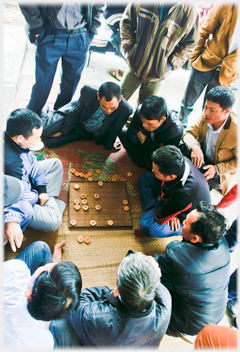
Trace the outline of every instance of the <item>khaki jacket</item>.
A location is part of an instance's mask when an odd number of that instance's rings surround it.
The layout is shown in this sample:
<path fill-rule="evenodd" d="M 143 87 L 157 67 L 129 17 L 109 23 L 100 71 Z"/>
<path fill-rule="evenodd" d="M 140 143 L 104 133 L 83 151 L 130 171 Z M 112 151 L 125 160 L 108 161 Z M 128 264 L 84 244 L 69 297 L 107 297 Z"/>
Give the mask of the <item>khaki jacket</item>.
<path fill-rule="evenodd" d="M 165 19 L 160 23 L 160 3 L 144 5 L 129 3 L 124 11 L 120 25 L 120 31 L 122 47 L 126 54 L 127 63 L 137 78 L 144 82 L 150 82 L 159 81 L 173 70 L 179 69 L 193 52 L 199 38 L 199 14 L 195 5 L 187 4 L 181 4 L 173 5 L 169 10 Z"/>
<path fill-rule="evenodd" d="M 213 69 L 220 65 L 221 65 L 219 76 L 219 81 L 221 85 L 227 87 L 235 81 L 237 80 L 238 68 L 238 49 L 237 49 L 228 55 L 229 46 L 237 22 L 238 10 L 237 4 L 224 4 L 220 5 L 215 5 L 209 12 L 200 30 L 200 34 L 199 41 L 194 52 L 190 57 L 191 63 L 194 69 L 205 72 Z"/>
<path fill-rule="evenodd" d="M 226 123 L 221 131 L 216 144 L 215 151 L 215 157 L 214 155 L 215 163 L 219 170 L 221 186 L 223 196 L 237 181 L 237 118 L 235 114 L 231 112 Z M 204 119 L 204 115 L 202 115 L 195 125 L 188 128 L 185 132 L 183 136 L 183 140 L 185 144 L 189 149 L 192 144 L 197 142 L 201 143 L 204 139 L 208 130 L 208 126 Z"/>

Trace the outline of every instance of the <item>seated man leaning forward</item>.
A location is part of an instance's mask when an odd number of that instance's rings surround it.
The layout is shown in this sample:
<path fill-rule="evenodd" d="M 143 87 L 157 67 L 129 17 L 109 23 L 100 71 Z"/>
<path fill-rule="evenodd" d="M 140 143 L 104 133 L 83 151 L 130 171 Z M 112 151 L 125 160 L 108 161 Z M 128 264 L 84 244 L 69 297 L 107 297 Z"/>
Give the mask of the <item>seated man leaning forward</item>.
<path fill-rule="evenodd" d="M 132 112 L 131 107 L 121 94 L 121 88 L 116 84 L 112 82 L 106 82 L 101 85 L 99 89 L 89 86 L 84 86 L 81 90 L 81 94 L 78 101 L 69 103 L 57 111 L 42 112 L 40 116 L 43 122 L 43 141 L 47 147 L 56 147 L 69 142 L 82 139 L 90 140 L 96 137 L 96 145 L 103 144 L 107 150 L 120 147 L 115 144 L 116 139 Z"/>
<path fill-rule="evenodd" d="M 127 131 L 122 131 L 119 136 L 120 139 L 129 156 L 137 166 L 145 167 L 149 170 L 152 170 L 151 154 L 158 148 L 164 145 L 173 145 L 178 146 L 182 136 L 183 132 L 182 124 L 176 115 L 172 111 L 168 110 L 165 100 L 163 98 L 155 96 L 150 96 L 143 102 L 145 103 L 139 105 L 135 113 Z"/>
<path fill-rule="evenodd" d="M 152 153 L 152 172 L 145 171 L 139 178 L 139 188 L 141 196 L 141 203 L 143 211 L 139 229 L 135 227 L 134 231 L 136 236 L 140 231 L 145 235 L 151 237 L 167 237 L 177 235 L 181 235 L 182 223 L 188 213 L 195 209 L 197 204 L 202 200 L 210 202 L 210 194 L 208 185 L 206 180 L 199 170 L 194 166 L 188 158 L 184 157 L 179 149 L 174 146 L 163 146 Z"/>
<path fill-rule="evenodd" d="M 183 140 L 185 144 L 185 148 L 181 147 L 183 154 L 190 158 L 193 163 L 204 175 L 213 188 L 221 189 L 223 196 L 237 181 L 237 117 L 231 110 L 235 100 L 234 93 L 228 87 L 217 86 L 209 91 L 206 97 L 206 101 L 203 114 L 197 122 L 186 130 L 183 136 Z"/>
<path fill-rule="evenodd" d="M 56 244 L 52 255 L 49 247 L 45 242 L 37 241 L 27 247 L 14 259 L 3 262 L 3 287 L 4 347 L 13 350 L 27 350 L 32 351 L 38 349 L 53 349 L 54 343 L 52 335 L 48 329 L 49 321 L 62 318 L 69 314 L 71 310 L 75 310 L 79 303 L 82 284 L 81 276 L 77 267 L 71 262 L 66 260 L 62 261 L 62 249 L 66 243 L 65 241 Z"/>
<path fill-rule="evenodd" d="M 162 282 L 170 291 L 172 298 L 172 309 L 171 320 L 167 331 L 167 335 L 176 336 L 180 333 L 191 335 L 197 335 L 206 324 L 217 324 L 221 321 L 225 314 L 228 297 L 228 285 L 230 273 L 230 257 L 228 244 L 224 236 L 227 224 L 226 219 L 209 203 L 203 201 L 198 204 L 197 208 L 191 211 L 183 223 L 182 233 L 183 239 L 180 241 L 176 240 L 167 245 L 165 252 L 159 255 L 154 256 L 157 261 L 162 272 Z"/>
<path fill-rule="evenodd" d="M 104 347 L 125 347 L 129 348 L 150 347 L 158 347 L 166 331 L 169 324 L 171 313 L 171 297 L 168 291 L 160 282 L 161 273 L 154 258 L 145 255 L 139 252 L 135 252 L 127 255 L 122 261 L 117 270 L 117 287 L 112 291 L 107 286 L 87 288 L 82 290 L 80 298 L 80 304 L 77 310 L 70 315 L 67 320 L 63 320 L 51 322 L 49 327 L 54 337 L 55 343 L 55 347 L 89 346 Z"/>
<path fill-rule="evenodd" d="M 63 167 L 61 161 L 55 158 L 41 161 L 38 162 L 36 158 L 30 150 L 39 142 L 42 132 L 42 126 L 41 121 L 37 114 L 28 109 L 17 109 L 11 113 L 8 119 L 5 134 L 5 175 L 9 175 L 17 178 L 22 182 L 24 191 L 22 196 L 19 201 L 4 208 L 4 236 L 5 234 L 4 244 L 9 243 L 13 251 L 16 251 L 16 246 L 20 249 L 23 237 L 23 232 L 27 226 L 37 230 L 48 231 L 55 231 L 60 227 L 62 220 L 62 216 L 66 206 L 64 202 L 56 198 L 59 194 L 61 189 L 63 173 Z"/>

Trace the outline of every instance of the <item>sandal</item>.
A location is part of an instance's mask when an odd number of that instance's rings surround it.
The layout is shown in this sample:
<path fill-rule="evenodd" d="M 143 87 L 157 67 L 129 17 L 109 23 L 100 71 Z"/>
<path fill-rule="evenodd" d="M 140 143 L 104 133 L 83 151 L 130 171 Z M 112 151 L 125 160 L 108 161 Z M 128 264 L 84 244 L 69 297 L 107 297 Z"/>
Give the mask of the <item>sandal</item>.
<path fill-rule="evenodd" d="M 119 69 L 109 69 L 109 73 L 115 78 L 119 81 L 120 81 L 123 76 L 124 73 L 125 72 Z"/>

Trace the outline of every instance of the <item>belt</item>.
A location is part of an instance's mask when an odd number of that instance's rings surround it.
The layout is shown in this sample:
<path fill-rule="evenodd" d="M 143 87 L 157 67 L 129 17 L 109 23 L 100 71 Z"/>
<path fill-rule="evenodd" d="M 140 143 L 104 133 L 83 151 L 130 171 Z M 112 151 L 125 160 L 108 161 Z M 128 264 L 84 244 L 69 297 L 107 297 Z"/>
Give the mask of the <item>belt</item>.
<path fill-rule="evenodd" d="M 72 34 L 79 33 L 87 30 L 86 29 L 86 28 L 83 27 L 83 28 L 74 29 L 70 30 L 72 29 L 68 29 L 64 30 L 66 29 L 61 29 L 61 31 L 65 32 L 63 33 Z"/>

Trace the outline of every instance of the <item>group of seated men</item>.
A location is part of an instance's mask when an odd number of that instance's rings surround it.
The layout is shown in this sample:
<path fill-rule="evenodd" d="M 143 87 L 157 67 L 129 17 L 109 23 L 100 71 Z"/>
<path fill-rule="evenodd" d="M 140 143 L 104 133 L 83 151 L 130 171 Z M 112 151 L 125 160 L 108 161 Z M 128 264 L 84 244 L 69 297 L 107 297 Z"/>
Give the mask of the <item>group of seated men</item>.
<path fill-rule="evenodd" d="M 183 240 L 170 243 L 164 253 L 150 257 L 140 253 L 128 253 L 117 270 L 117 286 L 112 292 L 107 286 L 81 289 L 81 277 L 73 265 L 61 260 L 61 249 L 65 243 L 57 244 L 52 258 L 48 246 L 41 241 L 29 246 L 13 260 L 4 263 L 4 283 L 5 345 L 10 347 L 17 346 L 54 346 L 62 347 L 77 346 L 124 346 L 135 347 L 158 346 L 164 334 L 175 336 L 180 334 L 197 335 L 206 324 L 218 324 L 224 316 L 228 300 L 230 271 L 230 250 L 236 243 L 236 230 L 226 234 L 226 220 L 211 204 L 210 192 L 212 188 L 220 189 L 224 196 L 236 182 L 236 168 L 237 132 L 236 117 L 231 110 L 235 100 L 233 92 L 228 88 L 218 86 L 208 92 L 203 113 L 199 121 L 184 132 L 180 121 L 167 107 L 164 99 L 156 96 L 149 96 L 137 109 L 128 128 L 123 127 L 132 113 L 132 108 L 122 96 L 120 87 L 112 82 L 106 82 L 98 89 L 88 86 L 82 88 L 79 100 L 68 104 L 56 111 L 42 111 L 40 116 L 28 109 L 18 109 L 12 112 L 7 122 L 5 134 L 5 158 L 4 243 L 16 251 L 16 246 L 20 249 L 23 239 L 23 232 L 27 226 L 44 231 L 55 231 L 61 224 L 65 203 L 56 198 L 60 192 L 63 174 L 62 162 L 58 159 L 49 159 L 38 162 L 30 150 L 42 139 L 47 147 L 57 147 L 70 141 L 95 138 L 97 144 L 103 144 L 107 150 L 120 147 L 115 140 L 119 137 L 129 156 L 136 164 L 147 169 L 140 177 L 139 186 L 143 211 L 140 226 L 133 232 L 153 237 L 165 237 L 182 234 Z M 14 325 L 19 329 L 29 330 L 19 342 L 19 334 L 10 338 L 9 332 Z M 52 334 L 45 330 L 45 326 L 38 320 L 51 321 L 49 328 Z M 21 290 L 14 301 L 13 297 L 17 288 Z M 29 316 L 23 324 L 23 316 Z M 10 186 L 14 177 L 14 187 Z"/>

